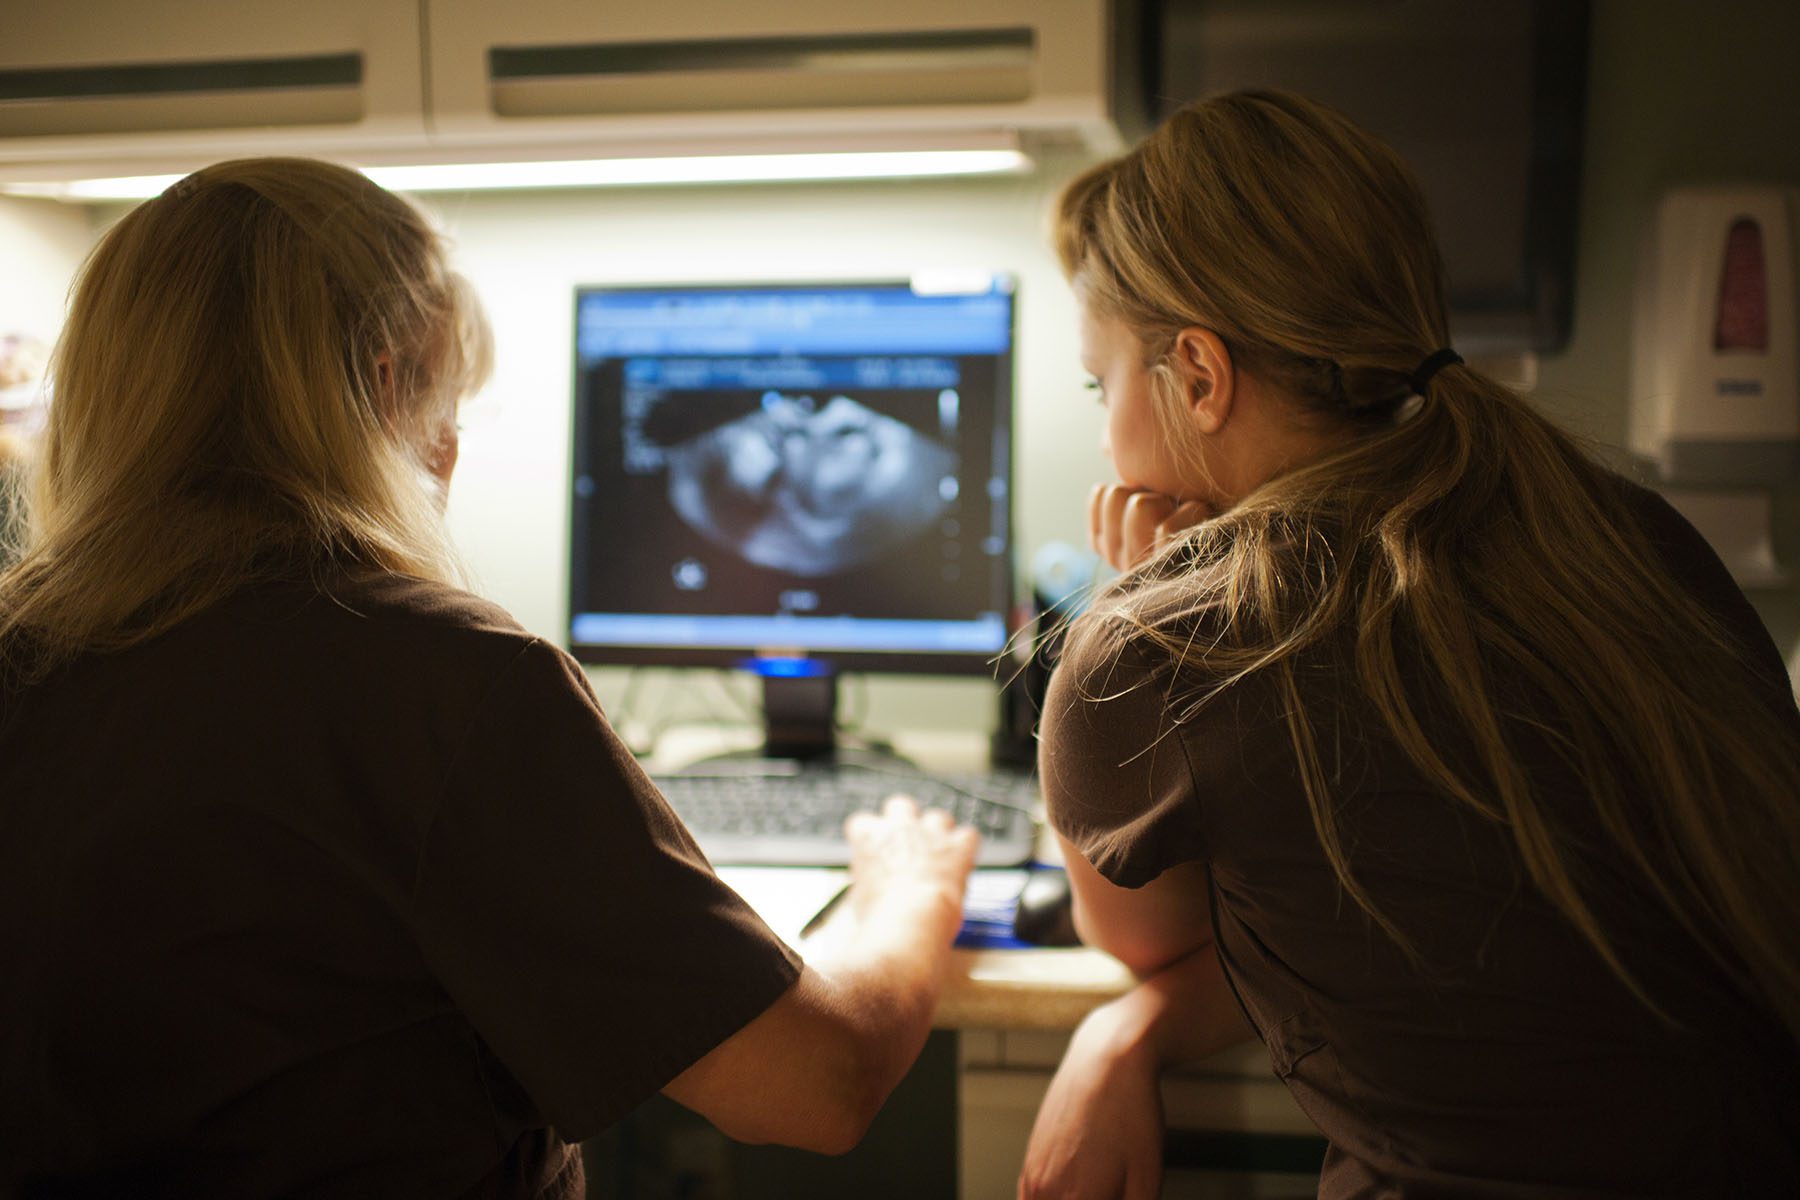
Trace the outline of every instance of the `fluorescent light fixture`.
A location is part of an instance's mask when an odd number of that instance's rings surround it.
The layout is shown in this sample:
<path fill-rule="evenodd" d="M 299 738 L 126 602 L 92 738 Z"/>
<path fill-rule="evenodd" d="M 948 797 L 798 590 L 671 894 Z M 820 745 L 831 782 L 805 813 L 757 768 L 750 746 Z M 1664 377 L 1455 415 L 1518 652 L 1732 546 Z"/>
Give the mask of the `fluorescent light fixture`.
<path fill-rule="evenodd" d="M 47 181 L 33 181 L 0 183 L 0 191 L 6 194 L 74 201 L 138 200 L 156 196 L 183 176 L 172 174 Z"/>
<path fill-rule="evenodd" d="M 416 192 L 676 184 L 929 177 L 1008 173 L 1027 169 L 1031 161 L 1014 149 L 952 149 L 936 150 L 762 154 L 597 159 L 561 161 L 366 167 L 362 171 L 376 183 L 396 191 Z M 181 175 L 147 175 L 45 182 L 0 184 L 0 191 L 78 201 L 136 200 L 159 195 Z"/>
<path fill-rule="evenodd" d="M 401 191 L 444 191 L 515 188 L 914 177 L 1001 173 L 1023 169 L 1028 162 L 1017 150 L 960 150 L 809 153 L 601 159 L 550 162 L 384 167 L 367 168 L 367 175 L 382 186 Z"/>

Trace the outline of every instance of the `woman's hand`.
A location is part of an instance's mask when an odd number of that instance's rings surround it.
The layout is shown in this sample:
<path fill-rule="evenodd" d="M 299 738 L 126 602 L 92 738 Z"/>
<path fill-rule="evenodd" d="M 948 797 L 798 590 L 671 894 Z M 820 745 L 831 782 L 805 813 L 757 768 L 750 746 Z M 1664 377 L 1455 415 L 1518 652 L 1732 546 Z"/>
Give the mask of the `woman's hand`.
<path fill-rule="evenodd" d="M 1211 507 L 1199 500 L 1182 501 L 1160 493 L 1131 488 L 1121 484 L 1098 484 L 1091 490 L 1089 502 L 1090 545 L 1118 571 L 1128 571 L 1145 560 L 1183 530 L 1213 516 Z"/>
<path fill-rule="evenodd" d="M 1127 1007 L 1116 1002 L 1092 1011 L 1076 1032 L 1044 1098 L 1031 1133 L 1018 1188 L 1018 1200 L 1152 1200 L 1161 1192 L 1164 1121 L 1158 1082 L 1158 1062 L 1152 1047 L 1135 1032 L 1138 1023 Z"/>
<path fill-rule="evenodd" d="M 921 813 L 913 801 L 900 795 L 888 799 L 881 813 L 856 813 L 845 825 L 851 852 L 851 899 L 859 916 L 865 915 L 895 891 L 919 890 L 946 899 L 960 917 L 963 894 L 975 858 L 978 836 L 970 826 L 957 827 L 947 812 L 934 809 Z"/>
<path fill-rule="evenodd" d="M 975 857 L 977 835 L 938 810 L 921 814 L 911 799 L 889 799 L 881 814 L 857 814 L 845 826 L 852 851 L 850 901 L 854 920 L 829 923 L 818 938 L 802 943 L 807 961 L 797 982 L 761 1014 L 665 1086 L 664 1094 L 708 1118 L 728 1135 L 746 1142 L 774 1142 L 830 1154 L 843 1154 L 859 1141 L 890 1092 L 910 1068 L 926 1039 L 962 911 L 963 891 Z"/>
<path fill-rule="evenodd" d="M 1210 942 L 1147 978 L 1126 994 L 1093 1011 L 1080 1025 L 1042 1103 L 1029 1142 L 1019 1186 L 1021 1200 L 1043 1197 L 1135 1200 L 1157 1196 L 1161 1186 L 1164 1131 L 1158 1073 L 1164 1067 L 1198 1062 L 1254 1036 L 1230 990 L 1214 946 Z"/>

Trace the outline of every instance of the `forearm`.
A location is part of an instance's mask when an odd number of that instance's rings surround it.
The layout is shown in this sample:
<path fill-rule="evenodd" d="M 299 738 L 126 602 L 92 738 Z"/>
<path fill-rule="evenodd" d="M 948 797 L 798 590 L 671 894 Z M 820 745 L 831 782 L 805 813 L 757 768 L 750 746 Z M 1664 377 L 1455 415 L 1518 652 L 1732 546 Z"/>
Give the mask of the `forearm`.
<path fill-rule="evenodd" d="M 1119 1052 L 1147 1054 L 1160 1068 L 1194 1063 L 1254 1037 L 1224 976 L 1214 944 L 1208 943 L 1145 979 L 1125 995 L 1103 1007 L 1090 1017 Z"/>
<path fill-rule="evenodd" d="M 869 908 L 846 917 L 847 926 L 825 940 L 807 960 L 829 989 L 831 1005 L 854 1036 L 860 1071 L 882 1100 L 910 1067 L 929 1033 L 952 943 L 961 919 L 961 897 L 939 888 L 890 888 Z"/>
<path fill-rule="evenodd" d="M 850 903 L 802 946 L 808 960 L 797 982 L 761 1014 L 666 1085 L 665 1094 L 702 1114 L 733 1137 L 840 1154 L 854 1145 L 917 1055 L 929 1031 L 976 847 L 974 832 L 956 828 L 945 813 L 918 814 L 909 800 L 890 798 L 881 815 L 859 814 L 846 824 L 853 851 Z"/>
<path fill-rule="evenodd" d="M 960 899 L 944 890 L 892 887 L 866 906 L 850 905 L 804 945 L 807 963 L 795 985 L 765 1012 L 669 1084 L 664 1093 L 702 1114 L 734 1139 L 754 1143 L 770 1142 L 828 1153 L 843 1153 L 855 1145 L 919 1052 L 927 1035 L 960 912 Z"/>
<path fill-rule="evenodd" d="M 1077 1030 L 1046 1094 L 1033 1128 L 1020 1181 L 1020 1198 L 1083 1196 L 1152 1196 L 1160 1193 L 1164 1123 L 1158 1077 L 1164 1068 L 1203 1059 L 1248 1035 L 1210 942 L 1151 974 L 1124 996 L 1091 1012 Z"/>

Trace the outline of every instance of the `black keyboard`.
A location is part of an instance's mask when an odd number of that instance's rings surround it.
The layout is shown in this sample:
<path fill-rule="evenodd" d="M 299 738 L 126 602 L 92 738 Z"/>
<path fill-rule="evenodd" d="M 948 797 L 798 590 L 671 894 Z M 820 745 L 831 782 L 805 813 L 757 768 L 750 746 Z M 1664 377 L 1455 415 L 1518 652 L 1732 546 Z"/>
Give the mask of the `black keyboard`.
<path fill-rule="evenodd" d="M 850 859 L 842 825 L 853 812 L 877 810 L 890 795 L 907 794 L 924 807 L 945 809 L 980 833 L 978 866 L 1017 866 L 1032 859 L 1038 827 L 1033 815 L 1039 796 L 1032 776 L 1000 771 L 969 774 L 926 773 L 902 766 L 874 768 L 848 764 L 803 765 L 759 761 L 739 763 L 728 760 L 652 777 L 714 865 L 845 866 Z"/>

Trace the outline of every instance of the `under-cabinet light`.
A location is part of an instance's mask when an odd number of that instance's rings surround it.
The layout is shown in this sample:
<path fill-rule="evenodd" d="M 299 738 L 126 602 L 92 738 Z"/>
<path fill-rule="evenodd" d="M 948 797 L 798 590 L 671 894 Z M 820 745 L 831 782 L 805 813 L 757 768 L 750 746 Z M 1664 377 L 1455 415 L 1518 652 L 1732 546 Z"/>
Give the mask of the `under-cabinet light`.
<path fill-rule="evenodd" d="M 929 177 L 1011 173 L 1029 168 L 1030 160 L 1017 149 L 952 149 L 895 151 L 708 155 L 704 156 L 614 158 L 561 161 L 381 166 L 361 168 L 370 179 L 394 191 L 415 192 L 680 184 Z M 77 201 L 124 201 L 156 197 L 181 175 L 140 175 L 39 182 L 0 183 L 0 192 Z"/>

